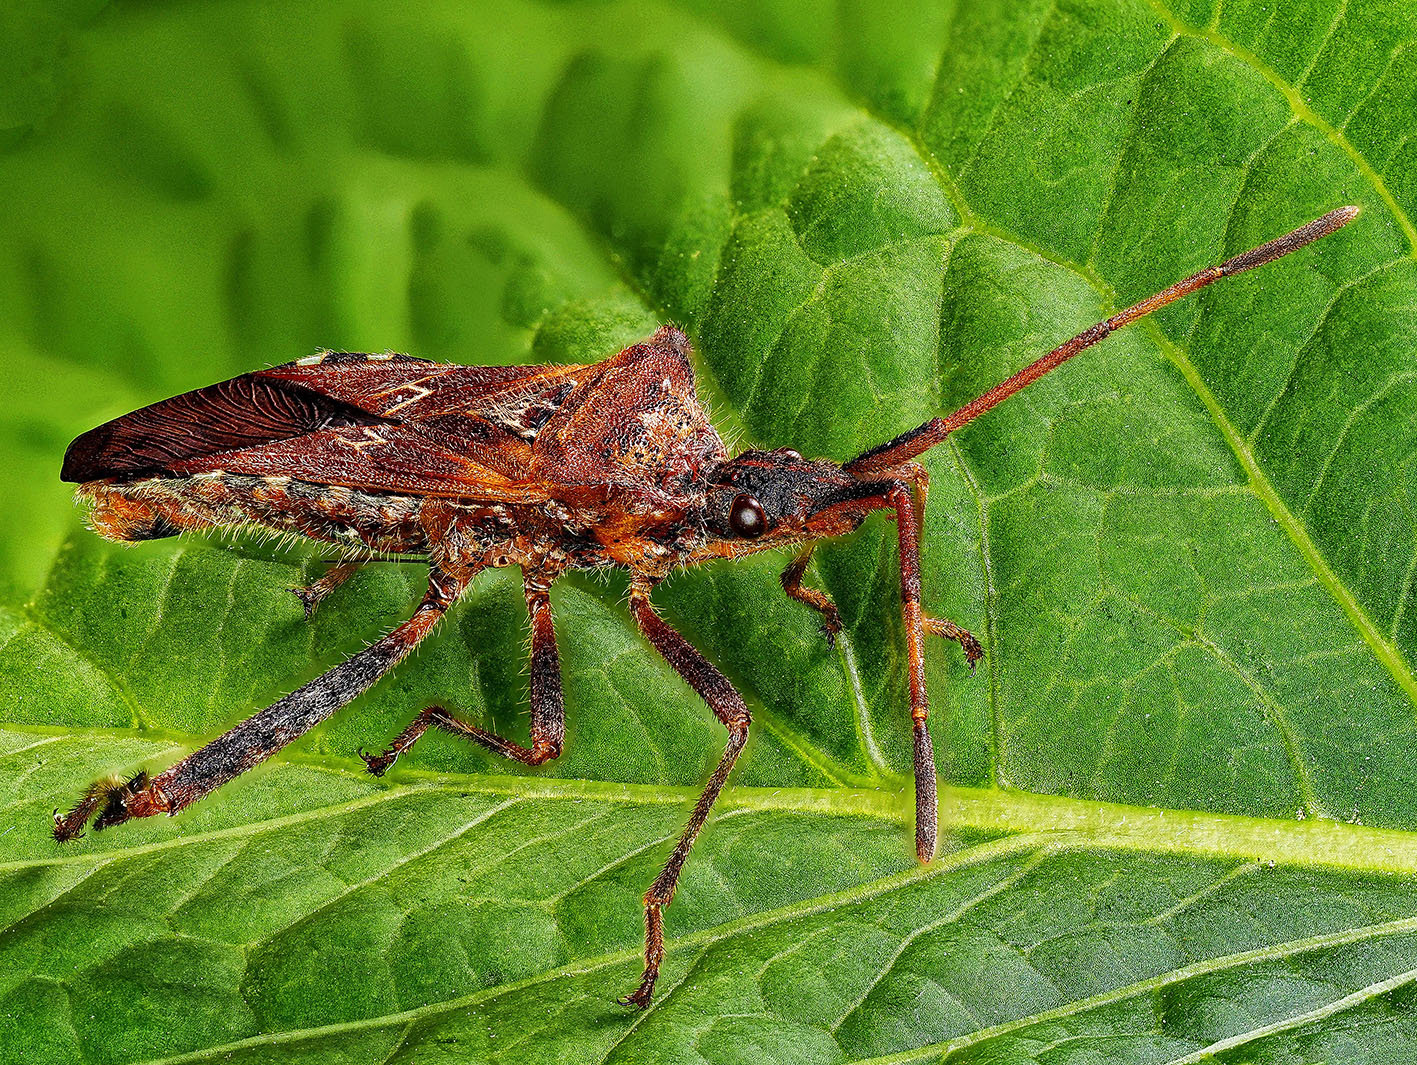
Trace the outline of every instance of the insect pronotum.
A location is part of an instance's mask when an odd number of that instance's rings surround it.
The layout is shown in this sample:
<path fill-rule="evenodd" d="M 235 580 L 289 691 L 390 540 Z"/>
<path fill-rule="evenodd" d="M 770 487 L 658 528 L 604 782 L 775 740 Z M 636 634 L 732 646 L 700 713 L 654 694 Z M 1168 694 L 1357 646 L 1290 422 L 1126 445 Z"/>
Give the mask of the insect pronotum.
<path fill-rule="evenodd" d="M 75 439 L 64 457 L 62 477 L 78 484 L 93 530 L 113 540 L 138 541 L 214 527 L 256 525 L 344 547 L 351 556 L 298 593 L 308 612 L 373 554 L 414 554 L 429 563 L 428 589 L 412 617 L 356 655 L 241 723 L 161 773 L 96 781 L 66 816 L 55 812 L 53 836 L 62 842 L 139 817 L 176 812 L 263 761 L 349 702 L 409 655 L 484 568 L 520 566 L 531 625 L 530 747 L 499 736 L 435 706 L 423 709 L 381 754 L 361 754 L 371 772 L 380 776 L 432 726 L 533 767 L 561 754 L 564 733 L 563 698 L 548 588 L 568 568 L 621 567 L 631 574 L 629 609 L 645 638 L 706 702 L 728 731 L 727 745 L 664 868 L 645 894 L 645 964 L 641 983 L 622 1003 L 647 1008 L 664 954 L 662 912 L 673 898 L 683 865 L 749 734 L 750 717 L 743 700 L 723 674 L 654 611 L 650 591 L 675 568 L 792 544 L 800 549 L 781 577 L 785 594 L 821 613 L 829 639 L 842 625 L 828 596 L 801 583 L 816 542 L 855 530 L 873 510 L 890 510 L 896 519 L 914 751 L 917 856 L 928 863 L 937 849 L 936 779 L 923 666 L 926 633 L 956 641 L 971 666 L 983 655 L 976 637 L 950 621 L 924 615 L 918 545 L 928 477 L 915 458 L 999 403 L 1119 328 L 1219 279 L 1271 262 L 1343 227 L 1358 211 L 1347 206 L 1173 285 L 1085 331 L 946 417 L 933 419 L 844 463 L 805 459 L 793 449 L 749 450 L 731 458 L 697 399 L 688 339 L 668 325 L 647 340 L 591 365 L 464 367 L 387 354 L 324 353 L 185 393 L 109 422 Z"/>

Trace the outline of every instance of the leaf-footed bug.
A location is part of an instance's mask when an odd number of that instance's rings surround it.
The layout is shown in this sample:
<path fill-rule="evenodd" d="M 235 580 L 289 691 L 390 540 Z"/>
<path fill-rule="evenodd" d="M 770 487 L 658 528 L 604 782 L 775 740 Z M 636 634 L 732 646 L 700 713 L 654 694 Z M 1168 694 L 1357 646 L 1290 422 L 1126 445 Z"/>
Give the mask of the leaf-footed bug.
<path fill-rule="evenodd" d="M 374 553 L 426 558 L 430 571 L 427 592 L 411 618 L 374 643 L 162 772 L 95 782 L 67 815 L 55 814 L 53 834 L 61 842 L 135 818 L 178 811 L 261 762 L 351 701 L 412 652 L 482 569 L 519 565 L 531 621 L 530 746 L 524 746 L 429 706 L 381 754 L 360 756 L 379 776 L 431 726 L 533 767 L 560 755 L 565 734 L 560 669 L 548 591 L 554 579 L 570 568 L 618 567 L 630 572 L 630 611 L 642 634 L 703 699 L 729 731 L 727 745 L 665 866 L 645 895 L 645 966 L 639 987 L 622 1002 L 648 1007 L 664 954 L 662 913 L 673 898 L 684 862 L 748 737 L 750 717 L 743 700 L 724 675 L 654 611 L 650 591 L 675 568 L 794 544 L 800 551 L 781 576 L 786 594 L 820 612 L 829 638 L 842 624 L 829 597 L 800 583 L 816 542 L 853 531 L 875 510 L 889 510 L 896 519 L 914 757 L 917 856 L 928 863 L 937 849 L 936 777 L 923 666 L 926 633 L 958 641 L 971 668 L 983 652 L 973 635 L 948 620 L 927 617 L 922 610 L 919 539 L 928 479 L 915 457 L 1111 332 L 1223 277 L 1271 262 L 1343 227 L 1358 211 L 1347 206 L 1165 289 L 1085 331 L 946 417 L 937 417 L 842 464 L 807 460 L 791 449 L 728 454 L 697 398 L 687 337 L 672 325 L 595 365 L 465 367 L 388 354 L 324 353 L 185 393 L 117 419 L 77 437 L 65 455 L 61 477 L 79 484 L 93 530 L 112 540 L 137 541 L 214 527 L 255 525 L 342 546 L 351 556 L 299 594 L 308 611 Z"/>

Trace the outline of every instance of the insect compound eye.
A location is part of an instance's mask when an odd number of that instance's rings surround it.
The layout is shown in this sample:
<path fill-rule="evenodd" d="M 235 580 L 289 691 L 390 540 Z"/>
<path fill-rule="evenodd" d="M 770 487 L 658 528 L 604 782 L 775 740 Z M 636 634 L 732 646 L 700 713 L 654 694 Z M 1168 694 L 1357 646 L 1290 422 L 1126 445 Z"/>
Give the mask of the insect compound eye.
<path fill-rule="evenodd" d="M 730 527 L 737 536 L 745 538 L 757 538 L 765 533 L 767 524 L 765 514 L 758 500 L 749 494 L 740 494 L 732 502 L 729 518 Z"/>

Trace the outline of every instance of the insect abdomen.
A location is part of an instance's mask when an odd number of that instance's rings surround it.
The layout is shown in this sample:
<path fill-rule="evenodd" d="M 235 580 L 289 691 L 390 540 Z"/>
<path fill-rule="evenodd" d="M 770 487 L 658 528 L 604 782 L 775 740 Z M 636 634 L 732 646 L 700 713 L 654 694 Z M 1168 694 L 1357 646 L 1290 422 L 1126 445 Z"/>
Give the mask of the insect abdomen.
<path fill-rule="evenodd" d="M 157 477 L 127 482 L 94 481 L 80 486 L 79 495 L 92 501 L 88 519 L 95 532 L 113 541 L 143 541 L 202 529 L 256 526 L 278 532 L 290 532 L 326 542 L 384 552 L 420 553 L 426 550 L 426 539 L 419 520 L 420 498 L 412 496 L 370 492 L 280 477 L 257 477 L 216 472 L 188 477 Z"/>

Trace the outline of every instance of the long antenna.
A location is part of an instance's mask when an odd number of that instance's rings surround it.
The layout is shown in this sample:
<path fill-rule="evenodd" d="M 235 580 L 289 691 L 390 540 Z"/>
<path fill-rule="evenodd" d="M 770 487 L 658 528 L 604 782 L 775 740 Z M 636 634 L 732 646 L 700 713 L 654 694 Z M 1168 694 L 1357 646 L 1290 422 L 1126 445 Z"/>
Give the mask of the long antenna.
<path fill-rule="evenodd" d="M 843 468 L 854 474 L 869 474 L 894 467 L 939 444 L 949 435 L 1111 333 L 1222 278 L 1232 276 L 1276 260 L 1338 230 L 1360 213 L 1357 206 L 1343 206 L 1281 237 L 1201 271 L 1087 329 L 943 419 L 937 417 L 848 461 Z"/>

